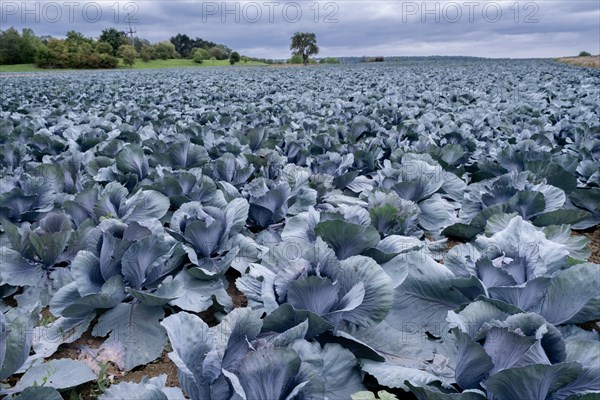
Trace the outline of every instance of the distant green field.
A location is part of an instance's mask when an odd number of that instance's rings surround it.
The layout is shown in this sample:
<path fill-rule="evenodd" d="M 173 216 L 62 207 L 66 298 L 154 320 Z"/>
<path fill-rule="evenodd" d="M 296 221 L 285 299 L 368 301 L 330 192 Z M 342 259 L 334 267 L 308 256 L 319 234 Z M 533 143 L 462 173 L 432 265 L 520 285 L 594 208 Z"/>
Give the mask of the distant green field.
<path fill-rule="evenodd" d="M 44 71 L 44 69 L 36 67 L 35 64 L 16 64 L 14 65 L 0 65 L 0 72 L 23 72 L 40 71 Z"/>
<path fill-rule="evenodd" d="M 202 64 L 198 64 L 188 59 L 153 60 L 148 62 L 143 62 L 139 58 L 133 66 L 133 69 L 150 69 L 173 68 L 204 67 L 230 67 L 229 60 L 205 60 Z M 39 68 L 33 64 L 16 64 L 14 65 L 0 65 L 0 72 L 27 72 L 44 71 L 49 72 L 53 70 Z M 258 62 L 251 61 L 247 62 L 240 62 L 235 64 L 236 67 L 241 66 L 264 66 L 268 64 Z M 118 69 L 129 69 L 121 60 Z M 54 70 L 57 71 L 66 71 L 64 70 Z"/>

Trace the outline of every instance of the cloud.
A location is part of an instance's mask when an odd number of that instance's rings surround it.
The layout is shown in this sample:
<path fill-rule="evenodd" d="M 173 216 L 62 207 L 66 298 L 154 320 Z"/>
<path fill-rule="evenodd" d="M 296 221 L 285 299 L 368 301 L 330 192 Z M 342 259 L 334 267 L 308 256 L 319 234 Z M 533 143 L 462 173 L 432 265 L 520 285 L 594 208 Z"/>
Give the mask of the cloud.
<path fill-rule="evenodd" d="M 36 33 L 62 36 L 69 30 L 79 31 L 89 36 L 98 36 L 102 29 L 113 26 L 127 30 L 127 12 L 133 12 L 135 34 L 155 42 L 165 40 L 178 33 L 225 44 L 243 53 L 259 57 L 280 58 L 289 57 L 289 38 L 296 31 L 316 32 L 323 56 L 366 55 L 464 55 L 490 57 L 551 57 L 575 54 L 582 50 L 600 53 L 600 8 L 597 2 L 585 0 L 543 1 L 452 1 L 356 0 L 334 1 L 321 0 L 195 1 L 87 1 L 26 2 L 3 0 L 0 9 L 1 26 L 32 27 Z M 61 17 L 57 18 L 57 9 L 61 9 Z"/>

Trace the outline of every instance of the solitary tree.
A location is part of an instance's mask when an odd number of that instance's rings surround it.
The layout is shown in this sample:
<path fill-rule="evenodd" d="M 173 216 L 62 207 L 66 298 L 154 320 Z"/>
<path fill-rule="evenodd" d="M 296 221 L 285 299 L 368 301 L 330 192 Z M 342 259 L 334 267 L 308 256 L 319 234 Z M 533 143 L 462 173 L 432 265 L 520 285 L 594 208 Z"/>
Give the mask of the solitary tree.
<path fill-rule="evenodd" d="M 297 32 L 291 37 L 292 43 L 291 41 L 290 49 L 293 55 L 298 55 L 302 57 L 304 65 L 308 64 L 310 56 L 318 54 L 319 50 L 317 43 L 316 37 L 315 33 L 301 32 Z"/>
<path fill-rule="evenodd" d="M 586 51 L 581 51 L 578 56 L 581 57 L 590 57 L 591 55 L 592 54 Z"/>

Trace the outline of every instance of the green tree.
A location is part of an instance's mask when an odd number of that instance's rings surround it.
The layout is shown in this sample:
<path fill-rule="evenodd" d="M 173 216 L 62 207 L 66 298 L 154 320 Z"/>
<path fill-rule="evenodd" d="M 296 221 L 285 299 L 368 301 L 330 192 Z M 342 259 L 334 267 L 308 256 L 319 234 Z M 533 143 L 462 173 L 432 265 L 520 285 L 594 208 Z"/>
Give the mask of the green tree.
<path fill-rule="evenodd" d="M 195 39 L 191 40 L 191 44 L 193 48 L 202 48 L 207 50 L 213 47 L 217 46 L 217 44 L 213 42 L 204 40 L 204 39 L 197 37 Z M 193 55 L 193 51 L 192 49 L 192 53 Z"/>
<path fill-rule="evenodd" d="M 39 67 L 44 68 L 52 68 L 53 60 L 52 53 L 46 45 L 42 43 L 37 48 L 34 60 L 35 64 Z"/>
<path fill-rule="evenodd" d="M 213 57 L 218 60 L 225 60 L 229 58 L 229 55 L 230 51 L 224 46 L 218 45 L 209 49 L 209 55 L 211 58 Z"/>
<path fill-rule="evenodd" d="M 304 61 L 301 55 L 293 55 L 289 61 L 288 60 L 288 64 L 303 64 L 304 62 Z"/>
<path fill-rule="evenodd" d="M 65 68 L 69 66 L 69 57 L 65 41 L 52 38 L 48 40 L 47 45 L 41 44 L 36 52 L 35 61 L 36 65 L 42 68 Z"/>
<path fill-rule="evenodd" d="M 292 50 L 292 54 L 301 56 L 305 65 L 309 64 L 309 56 L 318 54 L 319 50 L 317 43 L 316 36 L 314 33 L 302 32 L 297 32 L 292 36 L 291 41 L 290 50 Z"/>
<path fill-rule="evenodd" d="M 93 43 L 93 39 L 89 38 L 86 38 L 82 33 L 72 30 L 67 32 L 66 37 L 67 35 L 66 41 L 73 44 L 80 45 L 84 43 L 91 44 Z"/>
<path fill-rule="evenodd" d="M 578 56 L 579 57 L 590 57 L 591 55 L 592 54 L 586 51 L 581 51 Z"/>
<path fill-rule="evenodd" d="M 101 54 L 112 54 L 112 46 L 107 42 L 103 42 L 101 41 L 96 44 L 96 51 Z"/>
<path fill-rule="evenodd" d="M 197 52 L 196 51 L 192 57 L 192 58 L 195 63 L 202 64 L 205 59 L 201 53 Z"/>
<path fill-rule="evenodd" d="M 141 48 L 140 52 L 140 56 L 144 62 L 148 62 L 154 58 L 154 50 L 152 46 L 150 45 L 143 45 Z"/>
<path fill-rule="evenodd" d="M 122 58 L 124 63 L 130 67 L 131 69 L 135 62 L 137 57 L 137 53 L 134 46 L 130 45 L 122 45 L 119 49 L 119 54 Z"/>
<path fill-rule="evenodd" d="M 250 60 L 248 56 L 241 56 L 241 60 L 243 63 L 247 63 Z"/>
<path fill-rule="evenodd" d="M 52 38 L 46 39 L 38 44 L 36 49 L 35 62 L 39 67 L 46 68 L 83 68 L 87 69 L 100 68 L 115 68 L 118 64 L 118 60 L 110 54 L 104 53 L 100 53 L 97 48 L 98 46 L 102 50 L 102 45 L 98 43 L 94 43 L 92 39 L 87 38 L 77 32 L 72 31 L 67 34 L 67 38 L 63 40 Z M 104 44 L 108 47 L 107 52 L 111 54 L 112 48 L 110 45 Z"/>
<path fill-rule="evenodd" d="M 320 63 L 323 64 L 338 64 L 341 62 L 336 58 L 332 57 L 328 57 L 320 60 Z"/>
<path fill-rule="evenodd" d="M 100 68 L 110 69 L 115 68 L 118 66 L 118 58 L 114 57 L 109 54 L 99 54 L 98 57 L 99 61 L 98 66 Z"/>
<path fill-rule="evenodd" d="M 154 52 L 156 57 L 163 60 L 172 59 L 176 57 L 176 53 L 175 46 L 171 43 L 167 41 L 158 43 L 154 47 Z"/>
<path fill-rule="evenodd" d="M 21 37 L 19 33 L 15 28 L 11 27 L 5 31 L 0 31 L 0 64 L 17 64 L 21 63 L 20 46 Z"/>
<path fill-rule="evenodd" d="M 99 38 L 99 41 L 107 42 L 111 45 L 112 49 L 112 55 L 117 55 L 118 50 L 121 45 L 128 44 L 128 41 L 126 33 L 118 30 L 114 28 L 108 28 L 103 30 Z"/>
<path fill-rule="evenodd" d="M 210 56 L 208 50 L 201 48 L 195 48 L 192 52 L 192 57 L 194 60 L 195 61 L 200 58 L 203 60 L 206 60 L 210 58 Z"/>
<path fill-rule="evenodd" d="M 230 64 L 233 65 L 238 62 L 240 61 L 240 54 L 237 52 L 232 52 L 230 56 Z"/>
<path fill-rule="evenodd" d="M 176 52 L 180 54 L 181 57 L 187 58 L 191 56 L 194 46 L 194 41 L 189 37 L 185 34 L 178 34 L 175 36 L 170 38 L 170 42 L 175 46 Z"/>
<path fill-rule="evenodd" d="M 144 45 L 149 46 L 151 46 L 151 43 L 146 39 L 135 37 L 134 40 L 134 46 L 137 52 L 140 53 L 141 53 L 142 48 Z"/>
<path fill-rule="evenodd" d="M 37 49 L 40 46 L 41 42 L 40 40 L 31 29 L 27 28 L 22 30 L 20 44 L 19 42 L 20 63 L 33 63 L 34 61 Z"/>

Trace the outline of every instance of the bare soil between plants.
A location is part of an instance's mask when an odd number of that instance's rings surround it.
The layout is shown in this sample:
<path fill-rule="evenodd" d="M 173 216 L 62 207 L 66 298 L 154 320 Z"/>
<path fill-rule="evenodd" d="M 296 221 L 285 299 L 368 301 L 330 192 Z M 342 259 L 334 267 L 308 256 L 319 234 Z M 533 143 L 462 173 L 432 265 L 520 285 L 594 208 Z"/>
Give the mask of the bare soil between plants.
<path fill-rule="evenodd" d="M 168 352 L 164 351 L 160 358 L 151 363 L 137 367 L 130 371 L 124 373 L 112 362 L 107 363 L 103 382 L 93 381 L 67 392 L 63 392 L 63 398 L 68 399 L 78 398 L 85 399 L 96 399 L 103 391 L 99 388 L 103 385 L 107 386 L 123 382 L 130 382 L 139 383 L 143 377 L 153 378 L 163 374 L 167 374 L 167 386 L 174 387 L 179 387 L 178 374 L 178 369 L 168 356 Z M 61 345 L 57 351 L 50 359 L 70 358 L 76 360 L 84 360 L 87 356 L 89 361 L 94 362 L 82 349 L 87 348 L 96 349 L 101 346 L 105 339 L 91 336 L 91 328 L 73 343 Z M 586 237 L 591 241 L 587 244 L 592 254 L 587 261 L 600 264 L 600 228 L 596 227 L 585 231 L 572 231 L 573 235 Z M 247 301 L 245 295 L 235 287 L 235 280 L 241 275 L 237 271 L 231 270 L 225 275 L 229 284 L 227 292 L 232 299 L 234 308 L 247 307 Z M 211 306 L 207 311 L 196 314 L 210 326 L 215 326 L 219 323 L 214 315 L 214 311 Z M 447 251 L 463 242 L 448 239 L 447 246 Z M 415 399 L 411 394 L 402 393 L 405 397 L 400 398 Z M 592 324 L 584 329 L 591 330 L 599 329 Z"/>

